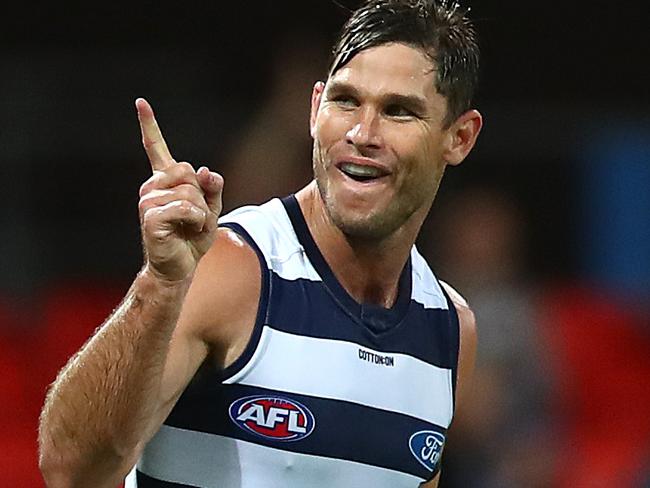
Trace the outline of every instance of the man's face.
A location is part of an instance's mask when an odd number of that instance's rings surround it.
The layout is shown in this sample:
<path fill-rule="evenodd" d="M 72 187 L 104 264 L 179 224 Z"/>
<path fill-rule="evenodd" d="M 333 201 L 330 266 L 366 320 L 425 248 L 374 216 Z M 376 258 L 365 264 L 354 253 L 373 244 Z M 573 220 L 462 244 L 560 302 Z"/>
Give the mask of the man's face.
<path fill-rule="evenodd" d="M 416 212 L 420 215 L 426 214 L 433 200 L 445 167 L 443 156 L 447 132 L 442 128 L 446 110 L 446 101 L 435 89 L 436 75 L 433 63 L 419 50 L 402 44 L 394 43 L 366 49 L 331 76 L 325 85 L 316 84 L 312 100 L 311 134 L 314 139 L 314 171 L 319 190 L 329 216 L 346 235 L 363 238 L 381 239 L 395 232 Z"/>

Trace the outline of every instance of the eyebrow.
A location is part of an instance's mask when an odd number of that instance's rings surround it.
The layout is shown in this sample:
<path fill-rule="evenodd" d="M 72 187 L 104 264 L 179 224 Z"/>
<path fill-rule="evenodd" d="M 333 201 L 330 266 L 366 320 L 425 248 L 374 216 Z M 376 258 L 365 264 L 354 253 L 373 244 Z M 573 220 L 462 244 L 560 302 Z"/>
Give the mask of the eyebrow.
<path fill-rule="evenodd" d="M 396 93 L 385 93 L 380 96 L 380 99 L 384 105 L 401 105 L 418 113 L 426 113 L 427 109 L 427 103 L 424 98 L 416 95 L 411 95 Z M 327 93 L 328 97 L 344 94 L 349 94 L 358 98 L 360 94 L 359 90 L 354 86 L 348 83 L 340 81 L 332 81 L 327 88 Z"/>

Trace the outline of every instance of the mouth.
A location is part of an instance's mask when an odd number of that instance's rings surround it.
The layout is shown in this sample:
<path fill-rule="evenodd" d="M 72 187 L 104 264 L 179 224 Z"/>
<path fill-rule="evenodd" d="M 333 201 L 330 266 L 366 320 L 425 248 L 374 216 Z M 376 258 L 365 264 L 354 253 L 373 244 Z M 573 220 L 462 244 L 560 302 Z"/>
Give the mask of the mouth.
<path fill-rule="evenodd" d="M 379 167 L 365 164 L 358 164 L 346 161 L 338 164 L 337 167 L 341 172 L 349 178 L 355 181 L 365 183 L 375 181 L 388 175 L 388 172 Z"/>

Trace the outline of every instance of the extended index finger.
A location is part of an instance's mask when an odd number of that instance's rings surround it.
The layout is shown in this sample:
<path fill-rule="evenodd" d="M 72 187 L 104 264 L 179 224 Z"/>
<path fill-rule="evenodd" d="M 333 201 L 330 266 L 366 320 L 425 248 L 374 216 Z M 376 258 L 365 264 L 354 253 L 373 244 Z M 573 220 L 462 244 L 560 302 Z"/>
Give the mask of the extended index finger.
<path fill-rule="evenodd" d="M 143 145 L 153 170 L 161 170 L 167 167 L 173 163 L 173 158 L 170 153 L 156 120 L 151 105 L 143 98 L 136 99 L 136 107 L 141 130 Z"/>

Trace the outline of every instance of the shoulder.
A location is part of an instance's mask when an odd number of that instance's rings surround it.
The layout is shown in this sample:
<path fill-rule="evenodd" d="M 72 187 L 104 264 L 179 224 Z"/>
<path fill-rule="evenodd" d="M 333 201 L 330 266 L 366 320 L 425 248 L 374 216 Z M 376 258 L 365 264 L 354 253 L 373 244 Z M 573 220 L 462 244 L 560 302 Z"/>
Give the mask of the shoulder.
<path fill-rule="evenodd" d="M 258 255 L 244 237 L 234 230 L 226 227 L 220 227 L 217 232 L 217 236 L 212 246 L 199 263 L 194 281 L 209 287 L 219 284 L 218 290 L 227 291 L 231 299 L 237 299 L 241 292 L 249 288 L 251 282 L 255 282 L 254 278 L 260 276 L 260 261 Z"/>
<path fill-rule="evenodd" d="M 459 318 L 459 323 L 461 335 L 472 336 L 476 337 L 477 334 L 476 329 L 476 320 L 474 314 L 466 300 L 460 293 L 444 281 L 440 281 L 441 286 L 444 288 L 455 307 Z"/>
<path fill-rule="evenodd" d="M 207 311 L 213 322 L 225 322 L 230 323 L 240 314 L 241 308 L 247 306 L 252 302 L 255 306 L 259 297 L 261 274 L 274 253 L 275 242 L 283 240 L 280 234 L 284 226 L 278 222 L 285 214 L 281 203 L 277 198 L 259 206 L 247 206 L 239 208 L 221 217 L 215 241 L 210 249 L 200 261 L 190 292 L 194 298 L 202 302 L 202 309 Z"/>
<path fill-rule="evenodd" d="M 457 403 L 462 403 L 467 394 L 474 368 L 477 345 L 477 329 L 475 316 L 473 312 L 464 297 L 448 284 L 442 281 L 440 281 L 455 307 L 459 318 L 459 334 L 460 338 L 457 381 Z"/>
<path fill-rule="evenodd" d="M 211 248 L 200 260 L 182 310 L 181 324 L 191 329 L 191 334 L 200 338 L 214 348 L 228 348 L 230 344 L 239 340 L 242 335 L 246 336 L 254 324 L 261 290 L 261 270 L 260 261 L 256 253 L 243 237 L 229 228 L 220 227 L 217 232 L 217 236 Z"/>
<path fill-rule="evenodd" d="M 199 263 L 182 312 L 181 321 L 189 334 L 202 340 L 218 355 L 220 351 L 225 351 L 226 358 L 233 355 L 245 345 L 254 327 L 258 313 L 264 273 L 283 262 L 299 248 L 291 222 L 281 200 L 273 199 L 266 203 L 258 206 L 253 205 L 241 207 L 221 217 L 215 242 Z"/>

